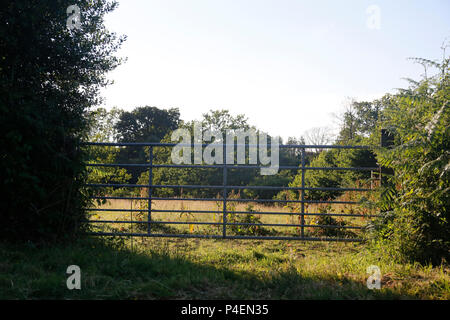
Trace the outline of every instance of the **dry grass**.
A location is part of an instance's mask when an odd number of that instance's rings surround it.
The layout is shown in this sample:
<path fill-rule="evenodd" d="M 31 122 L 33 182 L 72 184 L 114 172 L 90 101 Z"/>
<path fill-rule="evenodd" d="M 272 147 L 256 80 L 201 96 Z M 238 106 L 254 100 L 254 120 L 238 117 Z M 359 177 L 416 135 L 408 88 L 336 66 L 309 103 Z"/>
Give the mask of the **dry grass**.
<path fill-rule="evenodd" d="M 206 222 L 223 223 L 222 211 L 223 205 L 221 200 L 215 201 L 194 201 L 175 199 L 171 200 L 152 200 L 152 220 L 156 221 L 177 222 Z M 283 205 L 268 205 L 256 202 L 232 202 L 228 201 L 229 211 L 248 211 L 249 207 L 254 211 L 254 216 L 263 224 L 285 224 L 292 225 L 301 224 L 300 211 L 300 205 L 289 206 Z M 109 200 L 104 204 L 97 207 L 103 209 L 122 209 L 131 211 L 116 212 L 112 211 L 92 212 L 91 220 L 147 221 L 147 201 L 117 200 Z M 364 226 L 370 220 L 364 216 L 377 213 L 359 206 L 344 204 L 334 204 L 330 206 L 322 204 L 305 204 L 305 213 L 312 213 L 325 212 L 339 214 L 361 214 L 361 217 L 334 217 L 337 221 L 341 221 L 350 226 Z M 164 233 L 181 233 L 220 234 L 222 226 L 217 226 L 192 224 L 163 224 L 156 228 Z M 300 234 L 300 227 L 270 227 L 263 227 L 274 234 L 291 236 Z M 125 224 L 110 224 L 115 230 L 137 232 L 144 231 L 147 226 L 134 224 Z M 357 201 L 361 195 L 354 192 L 348 192 L 336 200 L 343 201 Z M 305 216 L 305 224 L 310 225 L 316 224 L 317 216 Z M 277 212 L 286 213 L 285 215 L 277 214 L 258 214 L 258 212 Z M 318 228 L 305 228 L 306 234 L 310 233 Z M 218 211 L 215 213 L 191 212 L 193 211 Z M 351 229 L 354 235 L 358 235 L 358 230 Z M 157 212 L 153 210 L 168 210 L 168 212 Z M 134 212 L 130 210 L 142 210 L 142 212 Z M 182 210 L 187 212 L 176 212 L 176 210 Z M 170 228 L 161 229 L 164 225 Z"/>

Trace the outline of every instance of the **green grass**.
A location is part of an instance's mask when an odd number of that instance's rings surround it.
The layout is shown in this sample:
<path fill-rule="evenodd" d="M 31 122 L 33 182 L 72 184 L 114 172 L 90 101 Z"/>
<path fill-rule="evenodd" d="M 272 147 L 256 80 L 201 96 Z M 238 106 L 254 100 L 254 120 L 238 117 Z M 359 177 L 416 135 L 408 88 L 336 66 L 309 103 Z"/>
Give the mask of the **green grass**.
<path fill-rule="evenodd" d="M 389 261 L 384 261 L 368 251 L 363 244 L 314 242 L 174 239 L 131 239 L 108 241 L 97 239 L 87 239 L 71 245 L 38 248 L 30 245 L 0 244 L 0 299 L 450 299 L 450 278 L 448 266 L 433 267 L 414 264 L 399 265 Z M 383 276 L 381 290 L 369 290 L 366 286 L 366 269 L 370 264 L 379 266 Z M 80 265 L 82 284 L 81 290 L 68 290 L 66 286 L 66 268 L 73 264 Z"/>

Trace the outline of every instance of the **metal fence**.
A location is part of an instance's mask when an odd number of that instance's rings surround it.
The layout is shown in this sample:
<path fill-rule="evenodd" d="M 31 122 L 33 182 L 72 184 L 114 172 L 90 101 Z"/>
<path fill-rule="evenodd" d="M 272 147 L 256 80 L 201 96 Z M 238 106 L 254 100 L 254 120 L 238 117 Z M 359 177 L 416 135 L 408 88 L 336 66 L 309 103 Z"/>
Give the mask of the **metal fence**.
<path fill-rule="evenodd" d="M 115 196 L 109 195 L 91 196 L 95 200 L 123 200 L 145 202 L 146 208 L 105 208 L 101 206 L 96 206 L 86 209 L 93 213 L 116 213 L 120 214 L 131 213 L 131 219 L 111 219 L 101 220 L 89 219 L 87 223 L 97 226 L 97 230 L 90 233 L 94 235 L 105 236 L 167 237 L 202 238 L 279 240 L 334 241 L 362 241 L 361 237 L 350 232 L 351 236 L 312 236 L 313 232 L 306 232 L 315 228 L 340 230 L 343 235 L 346 230 L 363 231 L 365 225 L 337 224 L 327 224 L 307 223 L 306 218 L 318 217 L 322 216 L 343 219 L 369 219 L 379 216 L 375 213 L 369 214 L 356 213 L 353 209 L 348 212 L 307 212 L 305 206 L 312 204 L 348 205 L 361 208 L 359 201 L 336 200 L 335 199 L 321 200 L 306 199 L 305 191 L 369 192 L 373 189 L 373 179 L 379 180 L 379 176 L 374 178 L 375 174 L 380 174 L 380 167 L 312 167 L 306 165 L 307 150 L 344 149 L 369 149 L 369 146 L 315 145 L 279 145 L 280 149 L 297 149 L 301 160 L 299 166 L 279 166 L 279 170 L 297 170 L 301 177 L 301 186 L 296 187 L 263 185 L 259 186 L 247 185 L 243 186 L 229 185 L 227 178 L 231 170 L 239 169 L 260 169 L 264 167 L 260 165 L 240 164 L 217 164 L 211 165 L 154 163 L 154 148 L 173 147 L 176 143 L 102 143 L 88 142 L 85 146 L 127 148 L 131 147 L 148 148 L 148 162 L 137 164 L 103 163 L 87 163 L 87 167 L 107 167 L 124 168 L 139 167 L 149 171 L 148 184 L 128 184 L 90 183 L 85 186 L 92 188 L 138 188 L 146 190 L 147 196 Z M 201 185 L 153 184 L 153 176 L 155 168 L 176 168 L 181 170 L 186 168 L 203 169 L 222 169 L 222 185 Z M 335 171 L 370 171 L 370 187 L 362 188 L 356 188 L 308 187 L 305 183 L 305 173 L 310 170 Z M 230 198 L 230 190 L 252 190 L 290 190 L 299 192 L 298 199 L 250 199 Z M 176 197 L 159 197 L 153 196 L 154 190 L 159 188 L 208 189 L 214 189 L 221 193 L 221 198 L 198 197 L 194 198 Z M 222 208 L 218 210 L 164 209 L 154 208 L 154 202 L 174 200 L 216 202 L 220 202 Z M 229 220 L 230 215 L 255 215 L 259 217 L 270 216 L 293 216 L 298 218 L 298 223 L 234 222 Z M 170 221 L 153 219 L 156 213 L 179 214 L 188 213 L 195 216 L 210 214 L 216 216 L 220 215 L 220 221 Z M 262 228 L 295 228 L 295 232 L 285 234 L 278 232 L 263 235 L 257 234 L 236 234 L 229 230 L 238 226 Z M 215 226 L 216 232 L 212 234 L 204 232 L 161 232 L 161 225 L 190 226 Z M 229 203 L 257 203 L 271 205 L 273 210 L 256 211 L 229 209 Z M 134 232 L 129 229 L 114 229 L 113 225 L 140 225 L 144 232 Z M 287 204 L 299 204 L 298 210 L 289 212 L 279 210 L 282 203 Z M 145 211 L 146 217 L 145 221 L 133 220 L 133 213 L 142 215 Z M 108 230 L 101 226 L 110 225 Z"/>

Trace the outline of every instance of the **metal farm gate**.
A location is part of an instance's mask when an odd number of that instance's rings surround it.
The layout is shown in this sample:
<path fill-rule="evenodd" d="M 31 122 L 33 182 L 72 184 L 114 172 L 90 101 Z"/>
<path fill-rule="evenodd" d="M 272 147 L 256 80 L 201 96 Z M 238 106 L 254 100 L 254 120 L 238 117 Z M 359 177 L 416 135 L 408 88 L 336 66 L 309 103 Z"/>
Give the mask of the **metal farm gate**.
<path fill-rule="evenodd" d="M 86 221 L 94 227 L 89 234 L 109 236 L 165 237 L 283 240 L 332 241 L 362 241 L 361 232 L 365 227 L 364 223 L 352 223 L 378 217 L 376 213 L 359 212 L 361 201 L 343 199 L 312 200 L 305 198 L 305 191 L 315 191 L 356 193 L 372 191 L 374 180 L 380 181 L 380 167 L 311 167 L 306 165 L 307 150 L 316 149 L 369 149 L 366 146 L 316 145 L 279 145 L 280 149 L 294 149 L 300 157 L 300 166 L 279 166 L 279 170 L 297 170 L 301 177 L 301 186 L 293 187 L 262 185 L 229 185 L 228 175 L 235 170 L 250 169 L 259 169 L 263 167 L 259 165 L 239 164 L 191 165 L 163 163 L 154 163 L 154 150 L 158 148 L 173 147 L 176 143 L 100 143 L 88 142 L 85 147 L 143 148 L 149 153 L 148 162 L 137 164 L 103 163 L 87 163 L 88 168 L 123 168 L 138 167 L 148 171 L 148 181 L 144 184 L 131 184 L 89 183 L 87 188 L 137 188 L 146 192 L 124 196 L 107 194 L 91 196 L 95 200 L 112 202 L 112 208 L 99 205 L 86 209 L 97 217 Z M 153 184 L 154 171 L 160 168 L 207 170 L 215 169 L 222 172 L 222 185 L 201 185 Z M 305 184 L 305 173 L 312 171 L 370 171 L 369 186 L 353 188 L 310 187 Z M 298 199 L 255 199 L 231 197 L 233 190 L 271 190 L 275 191 L 290 190 L 298 193 Z M 154 196 L 155 190 L 164 188 L 181 190 L 194 189 L 214 189 L 219 193 L 220 197 L 175 197 L 171 196 L 159 197 Z M 187 202 L 198 201 L 216 203 L 218 210 L 191 208 L 164 208 L 155 204 L 170 201 Z M 237 203 L 267 204 L 272 206 L 263 206 L 267 210 L 256 211 L 250 207 L 243 209 L 237 209 Z M 321 205 L 346 206 L 339 212 L 328 210 L 317 210 Z M 277 222 L 260 221 L 266 217 L 279 217 Z M 189 217 L 189 221 L 172 220 L 171 217 Z M 131 207 L 115 206 L 114 202 L 122 201 Z M 237 220 L 238 215 L 250 217 L 247 221 Z M 282 204 L 295 208 L 289 211 L 283 210 Z M 157 214 L 165 214 L 165 219 L 156 219 Z M 280 223 L 281 216 L 292 220 Z M 215 221 L 202 221 L 207 215 Z M 251 232 L 234 232 L 240 228 Z M 168 226 L 188 227 L 188 229 L 179 229 Z M 284 233 L 273 228 L 293 231 Z M 347 220 L 343 223 L 336 223 L 336 219 Z M 308 212 L 307 208 L 312 206 L 315 210 Z M 269 228 L 269 232 L 256 232 Z M 139 204 L 132 207 L 133 201 Z M 324 231 L 321 235 L 317 230 Z M 201 228 L 195 232 L 195 227 Z M 339 232 L 326 232 L 334 230 Z"/>

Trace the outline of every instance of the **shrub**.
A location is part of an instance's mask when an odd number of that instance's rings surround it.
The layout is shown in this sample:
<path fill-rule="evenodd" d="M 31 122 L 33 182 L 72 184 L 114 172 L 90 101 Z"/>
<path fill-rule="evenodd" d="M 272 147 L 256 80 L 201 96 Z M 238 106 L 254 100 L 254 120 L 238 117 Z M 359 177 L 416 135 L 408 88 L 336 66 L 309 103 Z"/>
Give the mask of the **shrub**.
<path fill-rule="evenodd" d="M 347 233 L 344 228 L 340 228 L 346 225 L 345 223 L 336 219 L 329 215 L 319 215 L 313 219 L 310 223 L 316 225 L 331 226 L 329 227 L 312 227 L 310 231 L 311 235 L 321 237 L 341 237 L 347 235 Z M 331 211 L 331 206 L 322 206 L 318 207 L 319 213 L 326 213 Z"/>
<path fill-rule="evenodd" d="M 450 117 L 449 107 L 450 95 L 448 67 L 449 59 L 445 59 L 441 64 L 425 60 L 418 60 L 422 63 L 438 67 L 441 72 L 432 78 L 426 78 L 419 82 L 414 82 L 409 89 L 403 90 L 393 98 L 394 104 L 384 110 L 385 121 L 381 124 L 390 132 L 394 139 L 393 148 L 379 149 L 378 156 L 382 165 L 393 170 L 393 174 L 385 176 L 380 205 L 385 211 L 384 217 L 374 225 L 373 241 L 392 257 L 398 260 L 411 260 L 423 262 L 441 263 L 443 259 L 449 261 L 450 245 L 449 205 L 450 201 L 449 175 L 450 171 L 450 133 L 449 129 Z"/>
<path fill-rule="evenodd" d="M 17 0 L 3 4 L 0 13 L 0 114 L 0 166 L 1 214 L 0 237 L 12 241 L 37 241 L 61 239 L 76 236 L 81 229 L 85 214 L 83 209 L 88 203 L 88 194 L 81 189 L 86 177 L 84 164 L 85 154 L 79 146 L 87 130 L 86 110 L 97 104 L 99 88 L 107 84 L 104 74 L 118 65 L 120 61 L 112 55 L 122 40 L 106 30 L 103 24 L 103 16 L 115 8 L 115 4 L 104 0 L 94 1 L 76 1 L 83 15 L 80 29 L 69 30 L 66 26 L 66 8 L 72 5 L 74 1 L 63 0 L 58 2 Z"/>
<path fill-rule="evenodd" d="M 260 217 L 254 214 L 254 213 L 258 212 L 253 208 L 253 205 L 249 204 L 245 209 L 250 213 L 242 214 L 230 213 L 228 216 L 228 223 L 243 223 L 262 224 Z M 239 235 L 254 235 L 252 236 L 261 235 L 266 235 L 269 233 L 268 230 L 261 226 L 253 225 L 231 225 L 230 229 L 234 234 Z"/>
<path fill-rule="evenodd" d="M 376 162 L 375 156 L 371 150 L 359 149 L 334 149 L 323 151 L 311 161 L 309 167 L 376 167 Z M 332 188 L 351 187 L 355 187 L 357 180 L 364 180 L 370 178 L 370 171 L 352 171 L 330 170 L 307 170 L 305 173 L 305 186 L 311 188 L 320 188 L 327 187 Z M 331 191 L 327 190 L 305 190 L 305 199 L 322 200 L 329 199 L 333 199 L 341 195 L 343 191 L 335 190 Z M 302 178 L 301 169 L 290 184 L 291 187 L 302 187 Z M 350 144 L 362 144 L 361 139 L 355 138 Z"/>

